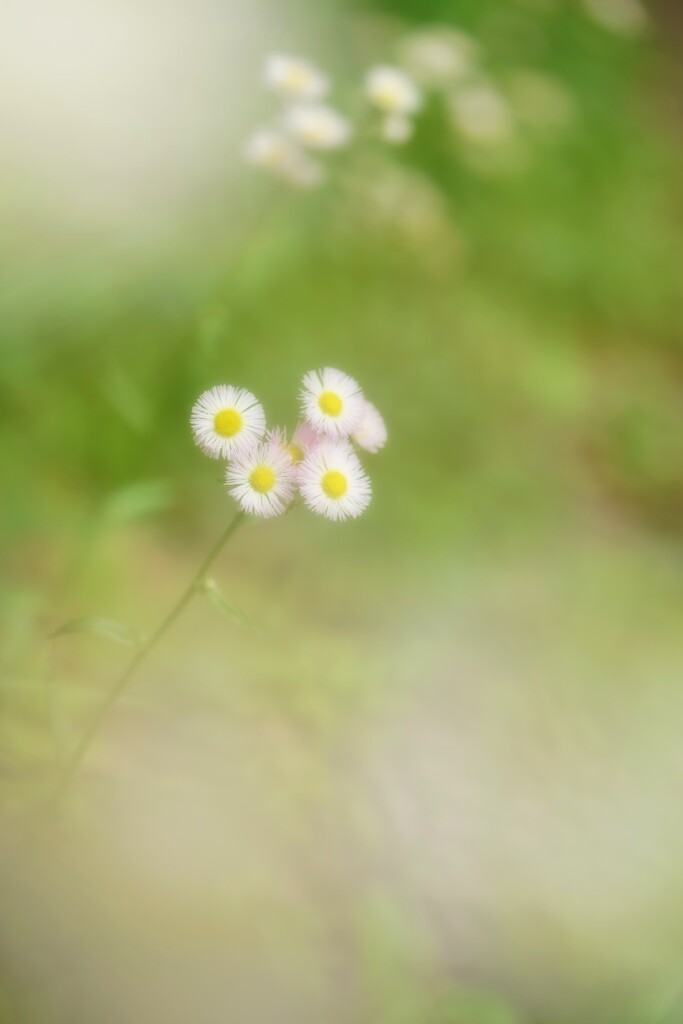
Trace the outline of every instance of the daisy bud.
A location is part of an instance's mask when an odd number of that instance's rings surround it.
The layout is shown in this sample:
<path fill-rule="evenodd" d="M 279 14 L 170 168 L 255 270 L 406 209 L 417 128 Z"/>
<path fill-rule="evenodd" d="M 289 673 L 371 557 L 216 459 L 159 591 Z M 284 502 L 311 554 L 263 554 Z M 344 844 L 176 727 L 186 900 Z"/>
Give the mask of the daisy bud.
<path fill-rule="evenodd" d="M 305 456 L 321 443 L 322 438 L 306 424 L 298 424 L 290 441 L 285 430 L 278 427 L 271 430 L 266 434 L 266 439 L 279 444 L 282 449 L 287 452 L 293 465 L 297 466 L 304 460 Z"/>
<path fill-rule="evenodd" d="M 295 463 L 302 461 L 304 457 L 320 445 L 323 439 L 321 435 L 314 430 L 306 423 L 299 423 L 295 429 L 289 447 Z"/>
<path fill-rule="evenodd" d="M 360 420 L 350 437 L 360 448 L 374 454 L 386 445 L 388 434 L 386 425 L 382 416 L 373 404 L 364 399 L 363 413 Z"/>

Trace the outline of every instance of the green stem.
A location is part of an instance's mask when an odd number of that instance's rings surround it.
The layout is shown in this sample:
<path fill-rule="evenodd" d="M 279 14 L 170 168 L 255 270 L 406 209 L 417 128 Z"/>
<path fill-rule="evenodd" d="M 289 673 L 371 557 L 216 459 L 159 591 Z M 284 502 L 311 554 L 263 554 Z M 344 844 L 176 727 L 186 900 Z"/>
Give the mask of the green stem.
<path fill-rule="evenodd" d="M 208 570 L 243 520 L 244 513 L 238 512 L 202 562 L 188 586 L 164 619 L 154 632 L 139 648 L 129 664 L 111 689 L 98 709 L 75 750 L 65 766 L 50 799 L 50 804 L 55 804 L 63 797 L 78 772 L 86 754 L 104 721 L 140 665 L 157 646 L 160 641 L 179 617 L 198 589 Z"/>

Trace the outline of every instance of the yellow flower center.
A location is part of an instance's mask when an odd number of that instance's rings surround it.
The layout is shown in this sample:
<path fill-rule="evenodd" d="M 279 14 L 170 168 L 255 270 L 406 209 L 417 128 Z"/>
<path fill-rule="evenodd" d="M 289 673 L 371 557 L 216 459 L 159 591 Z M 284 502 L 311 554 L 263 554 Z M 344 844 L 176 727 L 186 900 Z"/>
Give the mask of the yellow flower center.
<path fill-rule="evenodd" d="M 334 500 L 342 499 L 348 488 L 348 483 L 346 477 L 340 472 L 336 470 L 330 470 L 325 473 L 321 482 L 323 490 L 328 497 Z"/>
<path fill-rule="evenodd" d="M 328 135 L 328 126 L 326 121 L 322 118 L 311 118 L 306 124 L 302 126 L 302 133 L 303 141 L 313 145 L 326 142 Z"/>
<path fill-rule="evenodd" d="M 374 100 L 377 106 L 386 111 L 392 112 L 397 109 L 399 102 L 399 94 L 394 84 L 385 84 L 376 88 L 374 94 Z"/>
<path fill-rule="evenodd" d="M 285 77 L 284 84 L 285 89 L 292 92 L 297 92 L 301 91 L 307 87 L 309 78 L 309 73 L 307 69 L 297 65 L 292 65 L 288 70 Z"/>
<path fill-rule="evenodd" d="M 283 162 L 286 152 L 285 146 L 280 142 L 274 141 L 267 150 L 264 155 L 264 162 L 267 167 L 277 168 Z"/>
<path fill-rule="evenodd" d="M 275 486 L 276 480 L 276 476 L 272 469 L 266 466 L 258 466 L 250 473 L 249 481 L 251 488 L 256 492 L 260 494 L 266 494 Z"/>
<path fill-rule="evenodd" d="M 305 454 L 303 449 L 298 445 L 294 443 L 290 443 L 287 447 L 287 450 L 294 465 L 298 464 L 303 461 Z"/>
<path fill-rule="evenodd" d="M 214 418 L 214 426 L 216 433 L 225 438 L 230 438 L 239 433 L 243 425 L 243 419 L 239 412 L 233 409 L 226 409 L 218 412 Z"/>
<path fill-rule="evenodd" d="M 343 406 L 342 399 L 335 393 L 329 391 L 325 391 L 319 396 L 318 404 L 321 411 L 326 415 L 333 417 L 337 417 L 341 414 Z"/>

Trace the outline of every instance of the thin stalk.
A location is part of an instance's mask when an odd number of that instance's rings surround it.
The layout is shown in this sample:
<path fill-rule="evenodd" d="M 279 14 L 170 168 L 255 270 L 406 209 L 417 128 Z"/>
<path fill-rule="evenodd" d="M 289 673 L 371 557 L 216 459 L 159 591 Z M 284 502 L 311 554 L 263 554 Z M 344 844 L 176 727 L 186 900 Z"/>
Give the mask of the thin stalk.
<path fill-rule="evenodd" d="M 138 668 L 159 643 L 181 614 L 199 588 L 207 572 L 243 520 L 244 513 L 238 512 L 204 559 L 187 587 L 161 623 L 148 639 L 139 647 L 129 664 L 115 683 L 98 709 L 73 753 L 67 762 L 48 803 L 56 804 L 64 795 L 78 772 L 86 754 L 104 721 Z"/>
<path fill-rule="evenodd" d="M 55 758 L 58 766 L 63 769 L 68 757 L 70 730 L 62 708 L 56 698 L 54 674 L 54 639 L 51 639 L 47 648 L 43 676 L 43 694 L 47 721 L 49 726 Z"/>

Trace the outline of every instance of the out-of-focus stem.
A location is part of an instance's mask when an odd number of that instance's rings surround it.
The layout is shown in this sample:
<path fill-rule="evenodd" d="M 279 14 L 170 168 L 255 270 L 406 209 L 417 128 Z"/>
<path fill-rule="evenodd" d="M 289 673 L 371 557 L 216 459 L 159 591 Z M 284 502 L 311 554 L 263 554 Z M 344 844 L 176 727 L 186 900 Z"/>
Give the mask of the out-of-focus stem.
<path fill-rule="evenodd" d="M 49 804 L 54 805 L 62 798 L 78 773 L 84 759 L 101 726 L 136 671 L 158 644 L 181 614 L 199 588 L 209 569 L 243 520 L 245 514 L 239 511 L 204 559 L 187 587 L 161 623 L 153 633 L 139 648 L 122 674 L 115 683 L 98 709 L 73 753 L 68 760 L 60 777 L 49 799 Z"/>

